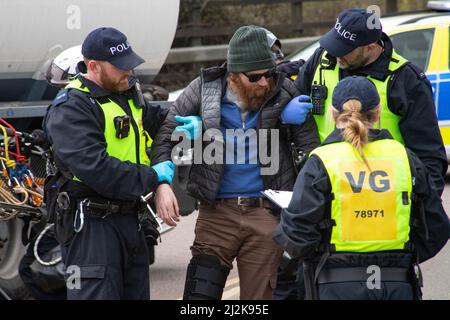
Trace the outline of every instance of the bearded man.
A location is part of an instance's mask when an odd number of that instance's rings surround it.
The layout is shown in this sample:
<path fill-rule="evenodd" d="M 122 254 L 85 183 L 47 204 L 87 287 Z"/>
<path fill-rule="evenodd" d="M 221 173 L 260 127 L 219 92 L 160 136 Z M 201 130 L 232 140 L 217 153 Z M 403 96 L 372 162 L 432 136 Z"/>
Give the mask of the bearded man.
<path fill-rule="evenodd" d="M 233 262 L 236 258 L 239 275 L 241 299 L 272 299 L 272 292 L 276 285 L 277 271 L 282 251 L 272 240 L 271 236 L 279 220 L 278 210 L 261 196 L 264 189 L 292 190 L 296 177 L 296 167 L 291 154 L 291 142 L 297 150 L 307 154 L 320 143 L 315 123 L 310 115 L 302 125 L 282 126 L 280 115 L 284 107 L 298 92 L 292 82 L 276 70 L 276 64 L 264 29 L 257 26 L 243 26 L 236 31 L 230 41 L 226 65 L 201 70 L 201 76 L 191 82 L 171 108 L 161 128 L 153 149 L 152 164 L 171 160 L 172 149 L 176 143 L 171 135 L 178 124 L 175 115 L 189 117 L 200 116 L 202 120 L 203 144 L 194 140 L 194 154 L 203 154 L 202 161 L 193 161 L 187 186 L 188 193 L 200 202 L 194 242 L 191 248 L 192 258 L 188 266 L 183 299 L 221 299 L 225 283 Z M 157 212 L 168 225 L 174 225 L 179 221 L 176 200 L 169 186 L 161 183 L 157 191 Z M 268 152 L 276 160 L 269 164 L 263 156 Z M 212 149 L 213 161 L 206 159 L 205 154 Z M 201 150 L 195 150 L 198 145 L 202 145 Z M 220 152 L 226 149 L 226 155 Z"/>
<path fill-rule="evenodd" d="M 134 69 L 145 61 L 134 52 L 124 33 L 114 28 L 102 27 L 91 31 L 83 41 L 82 48 L 86 73 L 75 76 L 53 101 L 44 119 L 43 127 L 50 144 L 57 171 L 46 183 L 46 203 L 49 217 L 55 216 L 55 235 L 61 246 L 62 260 L 66 268 L 67 298 L 71 300 L 116 299 L 150 299 L 148 249 L 143 228 L 139 224 L 146 215 L 138 215 L 142 210 L 140 196 L 155 191 L 159 183 L 171 183 L 173 176 L 173 162 L 167 161 L 151 167 L 147 147 L 155 136 L 165 116 L 165 111 L 146 102 L 139 94 L 137 79 L 132 76 Z"/>

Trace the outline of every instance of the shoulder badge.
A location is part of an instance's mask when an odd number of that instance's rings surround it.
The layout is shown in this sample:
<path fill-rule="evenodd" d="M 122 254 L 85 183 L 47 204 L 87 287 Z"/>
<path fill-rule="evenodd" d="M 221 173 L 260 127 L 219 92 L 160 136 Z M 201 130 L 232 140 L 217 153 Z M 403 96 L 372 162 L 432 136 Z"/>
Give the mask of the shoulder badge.
<path fill-rule="evenodd" d="M 427 77 L 424 71 L 419 67 L 413 63 L 409 63 L 409 65 L 414 72 L 415 72 L 418 77 L 418 79 L 427 79 Z"/>
<path fill-rule="evenodd" d="M 68 94 L 68 90 L 60 90 L 57 95 L 53 101 L 52 104 L 53 106 L 57 106 L 67 101 L 68 101 L 69 97 Z"/>

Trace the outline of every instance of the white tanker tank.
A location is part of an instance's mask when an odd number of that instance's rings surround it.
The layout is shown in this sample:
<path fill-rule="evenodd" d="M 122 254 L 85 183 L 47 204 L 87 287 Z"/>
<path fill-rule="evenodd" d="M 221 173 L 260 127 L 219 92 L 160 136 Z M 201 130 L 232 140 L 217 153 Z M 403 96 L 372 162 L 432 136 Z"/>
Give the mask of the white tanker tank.
<path fill-rule="evenodd" d="M 0 101 L 34 101 L 48 98 L 42 90 L 44 86 L 40 73 L 45 72 L 51 60 L 64 50 L 80 44 L 88 33 L 97 27 L 106 26 L 114 27 L 126 34 L 133 48 L 133 50 L 147 61 L 136 69 L 136 73 L 143 83 L 151 81 L 157 74 L 164 63 L 173 41 L 176 30 L 179 10 L 179 0 L 76 0 L 0 0 Z"/>

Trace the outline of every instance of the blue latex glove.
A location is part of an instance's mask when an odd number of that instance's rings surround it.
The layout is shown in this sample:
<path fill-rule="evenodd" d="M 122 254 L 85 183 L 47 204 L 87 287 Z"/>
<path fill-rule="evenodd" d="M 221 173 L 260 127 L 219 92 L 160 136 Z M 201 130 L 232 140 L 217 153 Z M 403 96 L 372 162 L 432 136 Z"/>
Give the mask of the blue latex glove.
<path fill-rule="evenodd" d="M 175 119 L 179 122 L 183 123 L 183 125 L 177 126 L 174 131 L 183 131 L 186 133 L 186 137 L 191 140 L 194 140 L 198 138 L 200 134 L 201 128 L 201 118 L 198 116 L 189 116 L 183 117 L 179 116 L 175 116 Z"/>
<path fill-rule="evenodd" d="M 283 124 L 299 125 L 304 122 L 308 114 L 313 107 L 309 96 L 301 95 L 292 99 L 284 108 L 282 112 L 280 117 Z"/>
<path fill-rule="evenodd" d="M 171 184 L 174 176 L 174 169 L 175 167 L 173 162 L 171 161 L 165 161 L 163 162 L 162 162 L 152 166 L 152 169 L 155 170 L 158 176 L 158 182 L 162 182 L 165 181 Z"/>

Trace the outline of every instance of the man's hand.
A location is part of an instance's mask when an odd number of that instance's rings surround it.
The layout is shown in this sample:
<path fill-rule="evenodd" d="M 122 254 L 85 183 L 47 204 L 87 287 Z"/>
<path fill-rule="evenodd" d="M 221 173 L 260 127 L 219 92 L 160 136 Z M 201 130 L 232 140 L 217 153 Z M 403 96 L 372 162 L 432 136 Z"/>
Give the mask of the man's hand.
<path fill-rule="evenodd" d="M 194 140 L 197 139 L 200 134 L 201 128 L 201 118 L 198 116 L 189 116 L 183 117 L 179 116 L 175 116 L 175 119 L 179 122 L 183 123 L 183 125 L 177 126 L 174 131 L 182 131 L 186 133 L 186 137 L 190 140 Z"/>
<path fill-rule="evenodd" d="M 176 226 L 180 219 L 178 203 L 175 195 L 170 186 L 166 184 L 162 184 L 157 188 L 156 195 L 156 206 L 157 214 L 167 225 L 172 226 Z"/>
<path fill-rule="evenodd" d="M 281 114 L 281 122 L 284 124 L 298 125 L 302 124 L 305 120 L 308 114 L 313 107 L 309 96 L 301 95 L 292 99 L 284 108 Z"/>
<path fill-rule="evenodd" d="M 166 161 L 162 162 L 152 166 L 152 168 L 157 174 L 158 178 L 158 182 L 163 182 L 163 181 L 167 182 L 171 185 L 174 175 L 174 171 L 175 167 L 173 162 L 171 161 Z"/>

